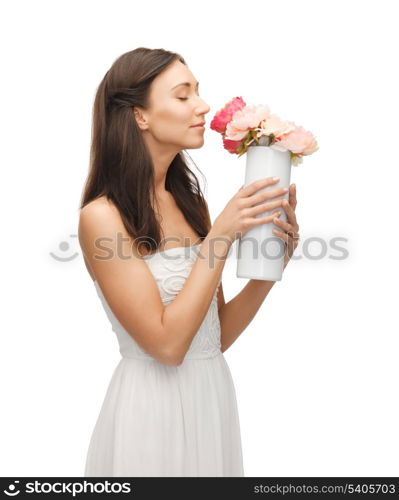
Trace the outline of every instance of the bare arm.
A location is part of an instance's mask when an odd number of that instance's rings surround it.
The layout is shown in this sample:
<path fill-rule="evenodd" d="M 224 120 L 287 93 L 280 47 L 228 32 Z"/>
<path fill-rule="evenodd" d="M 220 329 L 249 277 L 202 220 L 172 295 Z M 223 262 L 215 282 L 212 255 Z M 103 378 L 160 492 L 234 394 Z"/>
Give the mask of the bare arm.
<path fill-rule="evenodd" d="M 269 292 L 275 283 L 275 281 L 271 281 L 255 280 L 251 279 L 240 292 L 233 299 L 221 306 L 219 310 L 219 315 L 221 330 L 221 348 L 222 352 L 229 348 L 245 329 L 253 319 Z"/>
<path fill-rule="evenodd" d="M 183 289 L 171 305 L 165 311 L 163 316 L 171 330 L 174 324 L 183 329 L 188 319 L 180 314 L 188 306 L 187 315 L 191 319 L 183 335 L 174 335 L 172 340 L 176 340 L 177 344 L 172 349 L 184 356 L 209 307 L 223 268 L 225 263 L 225 259 L 232 243 L 232 233 L 225 232 L 221 229 L 224 224 L 219 221 L 219 229 L 215 229 L 214 225 L 201 247 L 201 253 L 204 259 L 197 259 Z M 252 320 L 276 281 L 251 280 L 241 292 L 231 301 L 221 307 L 220 311 L 222 352 L 226 350 L 236 339 Z M 238 220 L 231 227 L 242 227 L 246 229 L 255 222 L 249 221 L 248 216 L 258 214 L 265 210 L 265 205 L 261 204 L 255 207 L 249 208 L 248 199 L 257 199 L 260 203 L 265 199 L 269 199 L 270 195 L 282 195 L 284 188 L 278 188 L 265 194 L 254 194 L 265 181 L 261 180 L 246 187 L 242 192 L 243 198 L 236 196 L 230 201 L 222 215 L 229 223 L 238 216 Z M 283 203 L 284 199 L 278 199 L 266 205 L 272 208 L 280 207 Z M 268 216 L 263 220 L 258 218 L 256 223 L 270 222 L 276 215 Z M 222 238 L 223 242 L 218 245 L 217 241 L 222 234 L 227 237 Z M 268 178 L 267 185 L 275 182 Z M 214 251 L 223 258 L 216 258 Z M 216 275 L 213 271 L 215 267 L 219 270 Z M 244 198 L 249 194 L 251 198 Z M 221 291 L 222 296 L 219 301 L 224 299 Z"/>
<path fill-rule="evenodd" d="M 169 346 L 172 352 L 176 353 L 178 360 L 182 361 L 210 306 L 222 272 L 230 245 L 225 242 L 218 242 L 212 239 L 213 234 L 211 229 L 200 247 L 198 256 L 182 289 L 172 303 L 165 308 L 162 317 L 162 323 L 167 333 Z"/>
<path fill-rule="evenodd" d="M 213 232 L 210 232 L 199 248 L 198 256 L 184 285 L 175 300 L 166 307 L 163 305 L 156 282 L 148 266 L 134 248 L 133 241 L 126 231 L 119 214 L 111 205 L 91 203 L 81 210 L 79 224 L 79 240 L 83 253 L 89 262 L 105 298 L 111 309 L 121 324 L 143 349 L 151 355 L 165 364 L 176 365 L 181 363 L 208 310 L 221 275 L 225 262 L 225 258 L 215 258 L 214 252 L 221 256 L 228 254 L 227 242 L 210 244 Z"/>
<path fill-rule="evenodd" d="M 181 364 L 188 349 L 209 308 L 221 275 L 229 249 L 237 234 L 263 223 L 271 221 L 273 216 L 257 217 L 261 213 L 281 205 L 281 199 L 264 204 L 262 202 L 282 194 L 282 188 L 276 188 L 266 192 L 259 192 L 260 189 L 273 185 L 277 180 L 270 178 L 256 181 L 241 189 L 228 203 L 217 219 L 216 229 L 214 224 L 199 248 L 199 254 L 183 287 L 176 298 L 165 308 L 162 302 L 157 285 L 149 268 L 137 251 L 135 243 L 127 232 L 117 209 L 107 202 L 101 203 L 92 202 L 81 210 L 79 224 L 79 241 L 83 252 L 93 271 L 98 283 L 109 306 L 120 323 L 144 350 L 157 359 L 167 364 L 174 365 Z"/>
<path fill-rule="evenodd" d="M 220 284 L 218 296 L 218 307 L 221 330 L 221 348 L 222 352 L 229 348 L 251 322 L 273 286 L 277 282 L 273 281 L 251 279 L 241 291 L 232 299 L 229 302 L 225 303 L 222 284 Z M 284 270 L 290 259 L 286 254 L 284 261 Z"/>
<path fill-rule="evenodd" d="M 219 316 L 221 327 L 221 348 L 222 352 L 229 348 L 250 323 L 275 283 L 275 281 L 250 280 L 242 291 L 226 304 L 224 300 L 223 292 L 219 293 Z M 280 233 L 287 245 L 284 261 L 284 270 L 287 265 L 298 243 L 296 235 L 299 229 L 296 218 L 295 211 L 297 202 L 295 185 L 290 185 L 289 206 L 283 205 L 287 213 L 288 223 L 277 219 L 277 223 L 288 233 L 286 234 Z"/>

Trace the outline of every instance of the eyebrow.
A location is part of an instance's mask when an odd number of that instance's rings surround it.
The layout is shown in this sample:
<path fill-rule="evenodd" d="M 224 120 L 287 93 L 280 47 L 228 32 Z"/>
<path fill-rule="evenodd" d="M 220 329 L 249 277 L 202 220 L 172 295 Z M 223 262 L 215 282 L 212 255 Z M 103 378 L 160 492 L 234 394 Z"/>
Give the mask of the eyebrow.
<path fill-rule="evenodd" d="M 173 87 L 171 90 L 173 90 L 177 87 L 183 85 L 189 87 L 191 86 L 190 82 L 184 82 L 180 83 Z M 196 88 L 198 88 L 199 84 L 199 82 L 196 83 Z"/>

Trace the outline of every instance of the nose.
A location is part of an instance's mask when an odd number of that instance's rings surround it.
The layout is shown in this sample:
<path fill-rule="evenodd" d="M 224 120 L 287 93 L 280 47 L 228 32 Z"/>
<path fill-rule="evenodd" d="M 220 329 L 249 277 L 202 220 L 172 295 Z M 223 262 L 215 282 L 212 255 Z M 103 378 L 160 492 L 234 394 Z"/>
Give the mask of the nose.
<path fill-rule="evenodd" d="M 204 115 L 210 111 L 210 107 L 204 100 L 200 98 L 200 104 L 198 108 L 198 114 L 200 115 Z"/>

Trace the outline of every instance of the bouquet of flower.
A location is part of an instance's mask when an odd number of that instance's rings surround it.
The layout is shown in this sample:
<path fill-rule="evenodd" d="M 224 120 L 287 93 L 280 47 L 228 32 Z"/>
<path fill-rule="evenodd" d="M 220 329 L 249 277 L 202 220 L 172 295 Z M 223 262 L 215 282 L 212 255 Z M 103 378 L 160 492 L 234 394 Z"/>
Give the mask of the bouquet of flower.
<path fill-rule="evenodd" d="M 290 151 L 291 163 L 296 166 L 303 161 L 302 157 L 313 153 L 319 149 L 316 141 L 312 133 L 290 121 L 283 120 L 276 115 L 270 113 L 269 107 L 265 105 L 247 105 L 241 97 L 235 97 L 216 113 L 210 125 L 211 129 L 222 134 L 224 147 L 227 151 L 240 157 L 247 152 L 249 145 L 265 145 L 280 151 Z"/>

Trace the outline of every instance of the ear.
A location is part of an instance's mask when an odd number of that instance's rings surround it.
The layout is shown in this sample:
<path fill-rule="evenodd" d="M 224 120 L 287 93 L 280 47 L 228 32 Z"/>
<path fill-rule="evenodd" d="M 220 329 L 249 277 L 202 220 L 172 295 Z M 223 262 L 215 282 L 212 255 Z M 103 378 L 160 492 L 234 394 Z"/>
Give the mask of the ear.
<path fill-rule="evenodd" d="M 137 124 L 141 130 L 145 130 L 149 128 L 148 127 L 147 121 L 142 110 L 136 107 L 132 107 L 135 118 Z"/>

